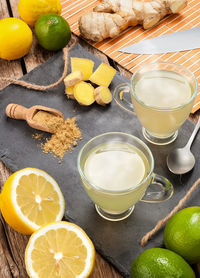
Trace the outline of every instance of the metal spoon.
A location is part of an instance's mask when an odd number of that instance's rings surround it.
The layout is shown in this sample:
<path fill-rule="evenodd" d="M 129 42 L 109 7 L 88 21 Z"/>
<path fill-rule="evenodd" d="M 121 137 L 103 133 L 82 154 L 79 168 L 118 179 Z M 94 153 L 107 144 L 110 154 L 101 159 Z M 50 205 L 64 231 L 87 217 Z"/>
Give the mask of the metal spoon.
<path fill-rule="evenodd" d="M 170 171 L 175 174 L 184 174 L 192 170 L 195 164 L 195 158 L 191 151 L 190 150 L 191 146 L 196 135 L 199 130 L 200 126 L 200 116 L 192 134 L 186 145 L 182 148 L 178 148 L 174 150 L 168 155 L 167 160 L 167 165 Z"/>

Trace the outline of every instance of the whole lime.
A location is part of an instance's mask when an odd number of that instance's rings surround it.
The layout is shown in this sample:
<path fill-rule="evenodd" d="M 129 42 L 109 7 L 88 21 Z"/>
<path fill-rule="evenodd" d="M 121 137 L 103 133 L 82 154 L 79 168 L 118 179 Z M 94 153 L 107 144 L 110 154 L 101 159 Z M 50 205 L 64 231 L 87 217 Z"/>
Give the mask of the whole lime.
<path fill-rule="evenodd" d="M 194 272 L 190 266 L 182 257 L 175 253 L 169 250 L 162 248 L 154 248 L 146 250 L 140 254 L 138 258 L 132 263 L 131 272 L 131 277 L 134 278 L 195 278 Z"/>
<path fill-rule="evenodd" d="M 56 14 L 48 14 L 41 16 L 37 21 L 35 25 L 35 33 L 39 43 L 42 47 L 48 50 L 53 50 L 55 51 L 61 49 L 66 46 L 66 45 L 69 41 L 71 37 L 71 31 L 69 26 L 66 20 L 62 17 Z"/>
<path fill-rule="evenodd" d="M 165 228 L 164 233 L 164 241 L 166 248 L 170 249 L 180 255 L 186 260 L 190 263 L 200 263 L 200 207 L 189 207 L 182 210 L 177 213 L 170 219 Z"/>

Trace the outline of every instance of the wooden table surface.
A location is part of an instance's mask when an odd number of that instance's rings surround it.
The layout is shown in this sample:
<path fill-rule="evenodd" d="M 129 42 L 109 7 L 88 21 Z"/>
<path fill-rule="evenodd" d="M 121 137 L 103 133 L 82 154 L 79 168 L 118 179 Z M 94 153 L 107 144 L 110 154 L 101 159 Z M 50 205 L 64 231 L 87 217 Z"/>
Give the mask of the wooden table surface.
<path fill-rule="evenodd" d="M 28 278 L 24 265 L 24 251 L 29 237 L 22 235 L 16 232 L 6 224 L 1 215 L 0 216 L 0 278 Z M 45 61 L 55 53 L 46 51 L 41 48 L 34 39 L 31 50 L 27 56 L 19 60 L 13 61 L 7 61 L 0 59 L 0 76 L 19 78 Z M 122 276 L 98 254 L 96 254 L 96 258 L 95 267 L 91 278 L 122 278 Z M 11 17 L 20 17 L 17 10 L 18 0 L 0 0 L 0 19 Z M 109 63 L 127 77 L 130 79 L 131 73 L 119 66 L 104 54 L 93 48 L 77 37 L 73 36 L 72 39 L 80 43 L 83 47 L 92 52 L 106 62 Z M 0 160 L 0 188 L 2 187 L 11 172 Z M 0 80 L 0 89 L 2 89 L 9 84 Z M 190 117 L 192 120 L 196 121 L 200 113 L 198 111 L 196 114 Z"/>

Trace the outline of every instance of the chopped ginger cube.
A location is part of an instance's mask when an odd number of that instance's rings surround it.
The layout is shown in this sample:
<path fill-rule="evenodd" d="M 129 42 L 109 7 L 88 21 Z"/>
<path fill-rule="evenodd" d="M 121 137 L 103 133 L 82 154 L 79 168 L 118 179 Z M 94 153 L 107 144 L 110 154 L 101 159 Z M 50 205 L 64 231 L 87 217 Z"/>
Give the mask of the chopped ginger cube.
<path fill-rule="evenodd" d="M 71 57 L 71 68 L 72 72 L 77 71 L 81 71 L 83 75 L 83 80 L 89 80 L 90 76 L 91 76 L 93 71 L 94 63 L 93 61 L 88 59 L 75 57 Z"/>
<path fill-rule="evenodd" d="M 71 87 L 66 87 L 65 90 L 65 92 L 68 98 L 73 99 L 75 99 L 74 94 L 74 86 L 69 86 Z"/>
<path fill-rule="evenodd" d="M 91 76 L 89 79 L 92 82 L 100 86 L 103 86 L 108 87 L 110 84 L 113 78 L 116 73 L 116 70 L 112 67 L 104 63 L 102 63 Z"/>
<path fill-rule="evenodd" d="M 70 87 L 83 80 L 83 75 L 81 71 L 75 71 L 71 73 L 65 77 L 64 82 L 66 87 Z"/>

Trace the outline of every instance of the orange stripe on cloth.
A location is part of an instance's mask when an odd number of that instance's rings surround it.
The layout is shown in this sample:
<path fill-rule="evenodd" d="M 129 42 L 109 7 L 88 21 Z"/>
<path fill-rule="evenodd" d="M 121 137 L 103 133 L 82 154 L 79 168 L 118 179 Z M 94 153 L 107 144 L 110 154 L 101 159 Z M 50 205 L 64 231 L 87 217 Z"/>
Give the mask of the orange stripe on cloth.
<path fill-rule="evenodd" d="M 124 67 L 134 73 L 137 69 L 147 63 L 159 61 L 165 61 L 177 63 L 183 65 L 193 72 L 196 77 L 199 84 L 200 84 L 200 49 L 186 51 L 155 55 L 144 55 L 126 54 L 119 51 L 120 48 L 127 46 L 139 41 L 170 33 L 192 28 L 200 25 L 200 0 L 188 0 L 188 4 L 186 8 L 177 15 L 167 15 L 160 23 L 160 24 L 149 30 L 143 30 L 141 26 L 131 27 L 121 33 L 119 37 L 112 39 L 107 39 L 99 43 L 88 42 Z M 71 29 L 76 35 L 80 35 L 78 27 L 78 20 L 83 13 L 91 12 L 93 9 L 100 1 L 96 0 L 61 0 L 62 10 L 62 16 L 67 20 L 70 25 Z M 200 93 L 198 93 L 195 102 L 192 113 L 196 112 L 200 107 Z"/>

